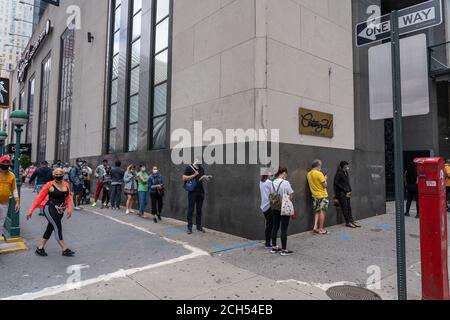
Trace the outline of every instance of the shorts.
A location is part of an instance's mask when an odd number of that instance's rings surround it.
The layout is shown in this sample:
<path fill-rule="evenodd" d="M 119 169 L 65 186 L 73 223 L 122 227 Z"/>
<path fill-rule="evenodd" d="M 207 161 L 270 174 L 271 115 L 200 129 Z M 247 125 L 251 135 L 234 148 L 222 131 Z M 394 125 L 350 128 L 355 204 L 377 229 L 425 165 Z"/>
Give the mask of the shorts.
<path fill-rule="evenodd" d="M 84 191 L 84 187 L 83 185 L 79 185 L 73 184 L 73 192 L 79 194 L 77 193 L 82 193 Z"/>
<path fill-rule="evenodd" d="M 313 210 L 314 214 L 318 213 L 320 211 L 328 211 L 330 202 L 328 198 L 313 198 Z"/>
<path fill-rule="evenodd" d="M 137 190 L 124 189 L 126 190 L 124 190 L 125 195 L 129 196 L 133 196 L 137 195 Z"/>

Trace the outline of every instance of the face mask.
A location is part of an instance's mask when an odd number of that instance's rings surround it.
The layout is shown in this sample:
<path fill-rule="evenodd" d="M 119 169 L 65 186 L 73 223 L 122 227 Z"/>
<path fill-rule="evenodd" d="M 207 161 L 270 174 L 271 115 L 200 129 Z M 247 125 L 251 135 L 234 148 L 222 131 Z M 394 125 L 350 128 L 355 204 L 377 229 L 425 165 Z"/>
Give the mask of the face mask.
<path fill-rule="evenodd" d="M 11 166 L 7 165 L 2 165 L 0 166 L 3 171 L 5 171 L 9 170 L 9 167 Z"/>
<path fill-rule="evenodd" d="M 153 174 L 156 174 L 154 175 L 158 174 L 158 170 L 153 170 Z"/>
<path fill-rule="evenodd" d="M 141 172 L 145 172 L 146 170 L 145 166 L 144 168 L 143 166 L 141 169 Z"/>
<path fill-rule="evenodd" d="M 56 181 L 60 182 L 65 178 L 62 176 L 58 176 L 54 177 Z"/>

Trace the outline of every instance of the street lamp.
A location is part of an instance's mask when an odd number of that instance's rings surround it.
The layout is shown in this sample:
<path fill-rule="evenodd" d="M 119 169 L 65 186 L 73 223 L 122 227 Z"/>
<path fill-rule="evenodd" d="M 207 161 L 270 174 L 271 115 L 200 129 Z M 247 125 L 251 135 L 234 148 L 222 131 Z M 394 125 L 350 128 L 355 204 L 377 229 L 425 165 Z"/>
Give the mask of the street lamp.
<path fill-rule="evenodd" d="M 5 131 L 1 130 L 0 131 L 0 156 L 3 156 L 5 152 L 4 147 L 5 149 L 5 141 L 7 140 L 8 136 L 8 135 Z"/>
<path fill-rule="evenodd" d="M 15 153 L 14 164 L 14 171 L 16 178 L 16 183 L 19 196 L 20 198 L 21 190 L 20 163 L 21 147 L 21 135 L 23 131 L 23 126 L 27 124 L 29 120 L 29 116 L 25 111 L 21 110 L 16 110 L 10 114 L 10 118 L 11 124 L 15 127 L 16 139 Z M 6 232 L 7 238 L 20 238 L 20 213 L 15 211 L 16 204 L 13 198 L 10 200 L 8 214 L 6 221 Z"/>

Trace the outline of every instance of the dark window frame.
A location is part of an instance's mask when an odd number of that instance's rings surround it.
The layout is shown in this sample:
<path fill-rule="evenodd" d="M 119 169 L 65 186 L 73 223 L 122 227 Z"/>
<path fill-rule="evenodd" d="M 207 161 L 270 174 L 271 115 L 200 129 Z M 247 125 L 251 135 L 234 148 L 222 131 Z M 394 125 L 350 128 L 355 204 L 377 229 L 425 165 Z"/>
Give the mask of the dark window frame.
<path fill-rule="evenodd" d="M 171 103 L 172 63 L 173 28 L 173 0 L 169 0 L 169 12 L 166 16 L 162 17 L 157 22 L 157 4 L 158 0 L 152 0 L 152 11 L 151 34 L 151 68 L 150 89 L 149 91 L 150 95 L 149 99 L 151 108 L 148 119 L 148 149 L 156 151 L 170 148 L 170 134 Z M 167 80 L 155 84 L 156 57 L 167 50 L 168 59 L 167 64 Z M 155 89 L 165 84 L 167 85 L 166 94 L 166 113 L 162 115 L 154 116 L 155 112 Z M 157 27 L 168 19 L 168 46 L 155 52 L 157 34 L 156 33 Z M 155 133 L 154 120 L 165 118 L 165 124 L 166 128 L 165 137 L 165 145 L 156 149 L 155 145 L 154 136 Z"/>
<path fill-rule="evenodd" d="M 142 51 L 142 16 L 143 10 L 142 6 L 137 12 L 134 12 L 134 0 L 129 0 L 128 13 L 128 20 L 127 49 L 127 71 L 126 81 L 127 87 L 125 115 L 124 138 L 125 152 L 137 152 L 139 146 L 136 146 L 136 150 L 130 150 L 130 128 L 133 126 L 137 126 L 139 131 L 139 121 L 137 120 L 132 123 L 130 119 L 131 111 L 131 102 L 132 98 L 138 97 L 138 113 L 141 102 L 139 87 L 137 92 L 131 95 L 132 73 L 134 70 L 139 69 L 139 73 L 138 77 L 140 86 L 141 78 L 140 70 L 141 64 L 140 60 L 141 56 L 139 56 L 139 64 L 132 66 L 133 57 L 132 56 L 133 51 L 132 50 L 134 44 L 138 42 L 140 43 L 140 54 Z M 134 19 L 139 13 L 141 17 L 140 33 L 138 37 L 133 38 L 134 28 Z M 138 131 L 137 138 L 140 136 Z"/>
<path fill-rule="evenodd" d="M 62 34 L 60 37 L 60 47 L 59 80 L 58 97 L 57 120 L 56 124 L 57 128 L 56 132 L 57 132 L 55 144 L 55 152 L 56 160 L 60 160 L 66 162 L 70 161 L 70 145 L 71 125 L 73 101 L 73 81 L 75 45 L 75 29 L 68 27 Z M 65 47 L 65 41 L 70 40 L 70 37 L 73 37 L 72 56 L 66 56 Z M 63 127 L 67 127 L 68 135 L 66 143 L 61 143 L 62 135 L 60 131 Z M 63 103 L 70 103 L 70 107 L 63 109 Z M 67 68 L 72 68 L 67 74 Z M 70 66 L 69 59 L 71 59 L 72 66 Z M 60 146 L 64 144 L 64 148 Z M 64 90 L 64 96 L 62 95 Z"/>
<path fill-rule="evenodd" d="M 27 99 L 28 103 L 27 109 L 27 113 L 29 117 L 29 121 L 26 128 L 26 143 L 31 144 L 32 144 L 32 140 L 33 120 L 35 108 L 36 83 L 36 77 L 34 72 L 30 77 L 28 81 L 28 95 Z M 32 86 L 33 88 L 33 94 L 31 94 L 31 92 Z M 31 84 L 33 83 L 33 86 Z"/>
<path fill-rule="evenodd" d="M 111 127 L 111 111 L 113 104 L 111 103 L 112 87 L 112 81 L 119 81 L 119 76 L 113 79 L 114 60 L 118 55 L 120 58 L 120 48 L 118 53 L 114 54 L 115 38 L 116 34 L 120 35 L 121 29 L 120 24 L 116 30 L 116 11 L 121 10 L 123 5 L 122 1 L 112 0 L 110 2 L 110 15 L 109 38 L 110 44 L 108 52 L 108 59 L 109 67 L 108 65 L 107 87 L 107 102 L 106 111 L 107 109 L 105 120 L 106 120 L 105 141 L 106 142 L 105 147 L 105 154 L 113 154 L 117 152 L 117 145 L 113 146 L 115 150 L 111 151 L 111 133 L 118 130 L 117 123 L 115 127 Z M 118 104 L 118 100 L 114 104 L 117 108 Z M 117 109 L 116 110 L 116 120 L 117 118 Z M 120 2 L 120 4 L 116 3 Z"/>
<path fill-rule="evenodd" d="M 46 159 L 46 146 L 48 123 L 48 115 L 50 80 L 52 69 L 52 55 L 50 51 L 41 62 L 41 81 L 40 94 L 39 117 L 38 121 L 39 125 L 38 135 L 37 152 L 37 157 L 38 163 Z M 46 80 L 45 75 L 45 65 L 49 62 L 49 72 L 48 76 L 47 87 L 45 84 Z M 44 96 L 44 90 L 47 89 L 46 98 Z M 44 128 L 43 121 L 45 117 L 45 126 Z M 44 105 L 44 98 L 46 99 L 45 106 Z M 43 146 L 43 141 L 45 142 Z"/>

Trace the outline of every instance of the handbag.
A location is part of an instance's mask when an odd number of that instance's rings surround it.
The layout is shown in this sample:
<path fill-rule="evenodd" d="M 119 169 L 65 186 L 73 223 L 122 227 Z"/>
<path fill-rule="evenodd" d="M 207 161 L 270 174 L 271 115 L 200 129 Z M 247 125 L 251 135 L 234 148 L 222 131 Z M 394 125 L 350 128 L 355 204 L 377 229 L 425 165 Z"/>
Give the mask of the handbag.
<path fill-rule="evenodd" d="M 291 200 L 290 199 L 289 195 L 285 194 L 283 196 L 281 212 L 281 216 L 287 216 L 291 217 L 294 216 L 295 212 L 293 204 Z"/>
<path fill-rule="evenodd" d="M 193 179 L 189 181 L 186 181 L 184 185 L 184 189 L 188 192 L 192 192 L 196 191 L 198 184 L 198 182 L 196 178 Z M 197 172 L 197 171 L 192 165 L 191 168 L 195 171 L 193 172 Z"/>

